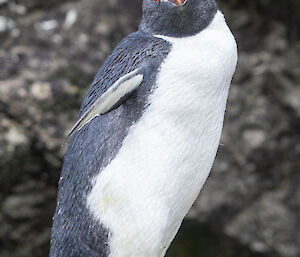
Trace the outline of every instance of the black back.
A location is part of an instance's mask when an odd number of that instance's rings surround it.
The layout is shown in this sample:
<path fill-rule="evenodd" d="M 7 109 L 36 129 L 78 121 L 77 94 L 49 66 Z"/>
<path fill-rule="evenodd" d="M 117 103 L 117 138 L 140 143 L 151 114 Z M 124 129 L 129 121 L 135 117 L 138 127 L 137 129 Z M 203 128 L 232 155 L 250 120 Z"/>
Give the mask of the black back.
<path fill-rule="evenodd" d="M 157 71 L 160 65 L 170 51 L 170 45 L 165 41 L 142 32 L 135 32 L 122 40 L 100 69 L 89 90 L 80 110 L 79 117 L 95 102 L 98 97 L 118 79 L 122 76 L 138 68 L 144 61 L 151 62 L 153 72 L 145 74 L 144 80 L 140 87 L 123 105 L 107 114 L 96 118 L 74 135 L 70 142 L 65 158 L 58 189 L 58 200 L 52 231 L 50 257 L 76 257 L 80 256 L 99 257 L 108 257 L 109 251 L 108 238 L 110 231 L 102 226 L 100 221 L 96 221 L 87 208 L 87 197 L 92 187 L 92 179 L 104 169 L 117 154 L 127 133 L 130 126 L 140 119 L 148 104 L 148 98 L 155 85 Z"/>

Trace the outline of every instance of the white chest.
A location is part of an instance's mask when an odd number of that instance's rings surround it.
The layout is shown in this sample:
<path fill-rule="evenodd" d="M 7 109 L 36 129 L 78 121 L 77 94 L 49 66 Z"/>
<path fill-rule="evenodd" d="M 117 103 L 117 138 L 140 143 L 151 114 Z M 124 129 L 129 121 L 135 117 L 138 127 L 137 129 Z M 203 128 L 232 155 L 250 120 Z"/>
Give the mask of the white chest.
<path fill-rule="evenodd" d="M 172 50 L 162 65 L 157 82 L 157 87 L 150 98 L 151 103 L 139 122 L 132 126 L 117 156 L 95 179 L 93 188 L 88 198 L 87 204 L 94 216 L 112 232 L 110 239 L 110 257 L 144 257 L 163 256 L 174 237 L 184 217 L 199 193 L 208 175 L 217 151 L 223 123 L 223 119 L 227 98 L 228 90 L 237 59 L 235 41 L 224 20 L 222 14 L 218 13 L 210 26 L 199 34 L 189 38 L 181 39 L 163 38 L 171 42 L 173 46 Z"/>

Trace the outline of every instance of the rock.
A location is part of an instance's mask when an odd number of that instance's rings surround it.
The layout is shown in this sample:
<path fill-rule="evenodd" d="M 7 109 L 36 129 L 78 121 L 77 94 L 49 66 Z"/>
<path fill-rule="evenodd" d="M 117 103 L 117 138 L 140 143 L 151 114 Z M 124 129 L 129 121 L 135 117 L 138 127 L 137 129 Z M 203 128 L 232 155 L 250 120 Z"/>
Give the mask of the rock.
<path fill-rule="evenodd" d="M 8 3 L 8 0 L 0 0 L 0 6 L 4 5 L 4 4 Z"/>
<path fill-rule="evenodd" d="M 3 16 L 0 16 L 0 33 L 1 33 L 11 30 L 15 27 L 15 22 L 11 19 L 7 17 Z"/>
<path fill-rule="evenodd" d="M 66 17 L 64 23 L 64 28 L 66 29 L 70 29 L 74 24 L 77 20 L 78 14 L 76 10 L 72 9 L 67 12 Z"/>
<path fill-rule="evenodd" d="M 47 20 L 49 21 L 44 21 L 39 24 L 39 27 L 43 30 L 47 31 L 55 29 L 58 25 L 57 21 L 53 20 Z"/>

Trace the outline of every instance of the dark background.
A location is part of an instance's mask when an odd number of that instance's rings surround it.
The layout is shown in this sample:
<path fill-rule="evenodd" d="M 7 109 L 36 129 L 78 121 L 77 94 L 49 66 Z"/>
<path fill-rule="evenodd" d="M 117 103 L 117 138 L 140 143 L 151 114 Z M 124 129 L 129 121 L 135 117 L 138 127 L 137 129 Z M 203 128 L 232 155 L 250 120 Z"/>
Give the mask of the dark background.
<path fill-rule="evenodd" d="M 168 253 L 168 257 L 246 257 L 250 256 L 273 257 L 300 257 L 300 51 L 300 0 L 254 0 L 248 1 L 238 0 L 220 1 L 219 4 L 238 42 L 239 48 L 239 62 L 230 93 L 221 147 L 210 177 Z M 68 130 L 73 124 L 81 102 L 94 75 L 108 54 L 124 35 L 136 30 L 141 14 L 141 0 L 84 0 L 72 1 L 50 0 L 0 0 L 0 224 L 0 257 L 45 257 L 48 253 L 51 221 L 56 202 L 56 189 L 64 152 L 60 146 Z"/>

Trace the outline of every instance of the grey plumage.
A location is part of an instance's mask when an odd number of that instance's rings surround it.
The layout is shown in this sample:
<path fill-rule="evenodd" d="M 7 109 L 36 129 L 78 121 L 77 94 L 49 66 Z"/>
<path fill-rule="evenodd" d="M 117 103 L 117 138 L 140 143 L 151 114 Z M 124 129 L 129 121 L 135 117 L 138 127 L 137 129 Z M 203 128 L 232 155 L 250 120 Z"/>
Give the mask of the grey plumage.
<path fill-rule="evenodd" d="M 125 38 L 107 59 L 96 76 L 82 105 L 79 118 L 83 115 L 102 94 L 120 77 L 134 70 L 147 59 L 151 65 L 145 73 L 145 78 L 140 88 L 123 105 L 107 114 L 93 120 L 72 137 L 65 157 L 61 177 L 59 183 L 58 202 L 54 218 L 52 232 L 50 256 L 55 257 L 67 256 L 72 257 L 85 256 L 96 257 L 107 257 L 109 252 L 108 241 L 108 231 L 94 221 L 85 206 L 86 197 L 91 188 L 91 179 L 103 169 L 116 155 L 127 132 L 129 127 L 140 118 L 148 103 L 147 99 L 155 83 L 157 69 L 170 50 L 169 43 L 142 32 L 136 32 Z"/>

